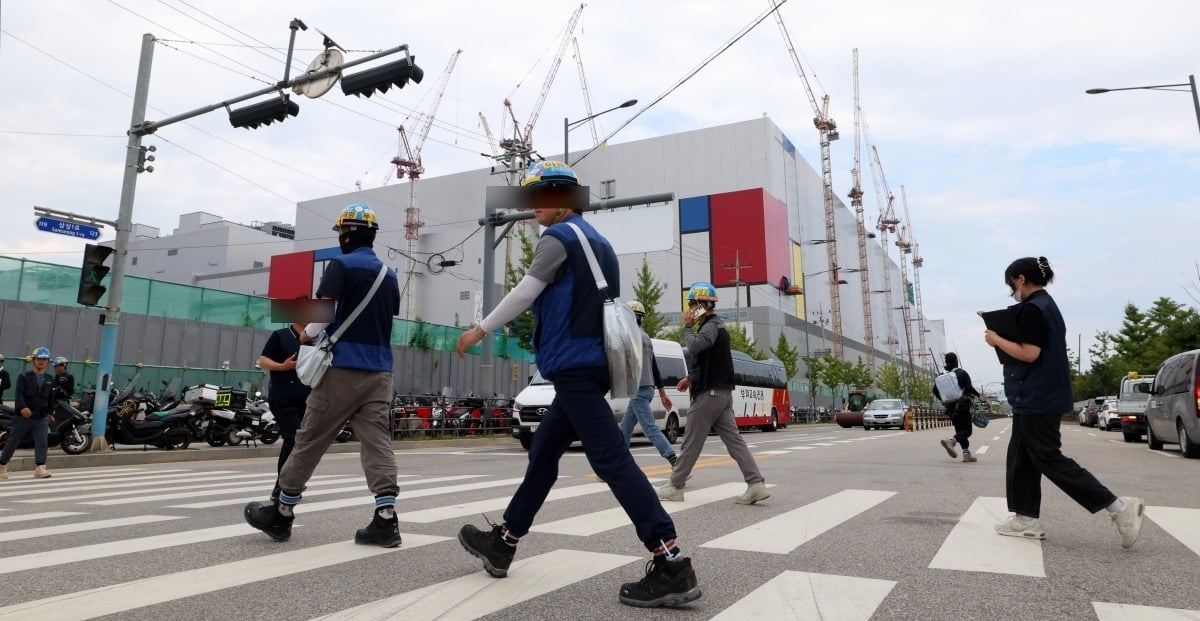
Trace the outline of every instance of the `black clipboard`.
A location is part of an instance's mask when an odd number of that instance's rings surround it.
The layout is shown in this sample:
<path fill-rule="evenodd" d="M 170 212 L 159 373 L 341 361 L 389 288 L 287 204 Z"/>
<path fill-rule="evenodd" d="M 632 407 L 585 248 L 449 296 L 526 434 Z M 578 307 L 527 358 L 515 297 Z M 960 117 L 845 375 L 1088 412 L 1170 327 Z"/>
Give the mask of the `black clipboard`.
<path fill-rule="evenodd" d="M 1005 339 L 1016 342 L 1018 333 L 1015 314 L 1007 308 L 991 311 L 978 311 L 978 315 L 983 319 L 986 327 Z M 994 347 L 1000 363 L 1005 364 L 1019 363 L 1019 361 L 998 347 Z"/>

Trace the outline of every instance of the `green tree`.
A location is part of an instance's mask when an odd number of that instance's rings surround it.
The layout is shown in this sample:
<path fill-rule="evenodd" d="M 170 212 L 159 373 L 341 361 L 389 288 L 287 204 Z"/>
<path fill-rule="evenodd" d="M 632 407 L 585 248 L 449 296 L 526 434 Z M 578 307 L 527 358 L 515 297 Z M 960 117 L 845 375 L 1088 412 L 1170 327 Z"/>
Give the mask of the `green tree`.
<path fill-rule="evenodd" d="M 1117 358 L 1127 367 L 1125 371 L 1139 371 L 1153 364 L 1158 365 L 1154 360 L 1153 343 L 1157 336 L 1158 330 L 1149 317 L 1134 304 L 1128 303 L 1124 308 L 1124 316 L 1120 330 L 1110 338 Z"/>
<path fill-rule="evenodd" d="M 927 376 L 921 373 L 905 372 L 905 383 L 907 384 L 910 404 L 928 404 L 932 403 L 933 397 L 931 381 Z"/>
<path fill-rule="evenodd" d="M 747 334 L 746 330 L 742 325 L 735 323 L 728 323 L 726 329 L 730 338 L 730 345 L 731 349 L 745 353 L 756 360 L 763 360 L 768 357 L 757 348 L 757 344 L 755 340 Z"/>
<path fill-rule="evenodd" d="M 788 381 L 795 377 L 799 369 L 799 353 L 797 348 L 791 346 L 782 332 L 781 332 L 774 348 L 770 350 L 771 354 L 783 364 Z"/>
<path fill-rule="evenodd" d="M 507 268 L 508 292 L 524 277 L 533 259 L 535 246 L 523 227 L 517 227 L 517 238 L 520 245 L 521 254 L 519 259 Z M 509 336 L 516 339 L 519 347 L 529 352 L 533 352 L 532 340 L 535 322 L 532 310 L 526 310 L 519 315 L 505 326 L 505 333 Z"/>
<path fill-rule="evenodd" d="M 658 338 L 677 342 L 683 345 L 684 343 L 684 331 L 686 327 L 682 325 L 660 329 Z"/>
<path fill-rule="evenodd" d="M 875 380 L 876 385 L 885 395 L 898 398 L 903 396 L 904 392 L 904 379 L 900 367 L 892 363 L 885 363 L 879 369 L 876 375 Z"/>
<path fill-rule="evenodd" d="M 651 271 L 644 256 L 642 264 L 636 275 L 636 279 L 633 288 L 635 299 L 644 306 L 646 313 L 642 321 L 642 329 L 653 338 L 657 338 L 662 330 L 667 327 L 665 319 L 657 312 L 657 308 L 665 289 L 663 283 L 657 280 Z"/>
<path fill-rule="evenodd" d="M 430 335 L 427 329 L 426 324 L 419 315 L 415 317 L 414 329 L 409 338 L 408 346 L 415 347 L 425 350 L 429 350 L 432 344 Z"/>
<path fill-rule="evenodd" d="M 871 371 L 863 359 L 859 358 L 854 364 L 849 366 L 847 373 L 847 385 L 853 388 L 865 390 L 870 388 L 873 383 L 873 379 Z"/>

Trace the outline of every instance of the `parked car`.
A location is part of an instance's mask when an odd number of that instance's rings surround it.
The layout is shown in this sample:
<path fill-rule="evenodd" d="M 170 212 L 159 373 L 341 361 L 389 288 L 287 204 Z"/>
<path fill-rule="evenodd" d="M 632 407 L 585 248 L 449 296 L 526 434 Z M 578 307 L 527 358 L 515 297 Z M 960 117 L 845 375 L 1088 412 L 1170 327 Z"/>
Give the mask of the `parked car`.
<path fill-rule="evenodd" d="M 1128 376 L 1122 380 L 1117 407 L 1120 418 L 1120 425 L 1125 442 L 1139 442 L 1145 431 L 1145 411 L 1149 398 L 1149 394 L 1145 392 L 1139 392 L 1136 387 L 1141 384 L 1152 385 L 1154 376 L 1142 376 L 1135 372 L 1130 372 Z"/>
<path fill-rule="evenodd" d="M 1121 421 L 1117 401 L 1107 401 L 1101 406 L 1097 412 L 1097 427 L 1107 432 L 1121 427 Z"/>
<path fill-rule="evenodd" d="M 1098 411 L 1105 401 L 1105 397 L 1098 397 L 1089 400 L 1086 406 L 1081 412 L 1081 416 L 1080 425 L 1087 427 L 1095 427 L 1098 423 Z"/>
<path fill-rule="evenodd" d="M 1181 453 L 1187 458 L 1200 458 L 1200 398 L 1200 366 L 1196 363 L 1200 354 L 1200 348 L 1175 355 L 1164 361 L 1158 370 L 1152 385 L 1140 384 L 1136 390 L 1148 392 L 1149 396 L 1145 412 L 1147 440 L 1150 450 L 1161 450 L 1164 443 L 1179 444 Z"/>
<path fill-rule="evenodd" d="M 863 426 L 866 431 L 875 428 L 895 427 L 903 430 L 905 418 L 908 408 L 901 399 L 877 399 L 870 402 L 863 411 Z"/>

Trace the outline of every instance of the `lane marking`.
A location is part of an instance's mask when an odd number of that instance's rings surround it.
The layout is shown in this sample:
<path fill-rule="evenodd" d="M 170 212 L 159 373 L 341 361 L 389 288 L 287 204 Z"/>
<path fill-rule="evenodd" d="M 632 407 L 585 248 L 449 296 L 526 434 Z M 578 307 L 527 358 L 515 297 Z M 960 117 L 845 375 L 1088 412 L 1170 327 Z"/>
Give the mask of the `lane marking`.
<path fill-rule="evenodd" d="M 1092 602 L 1095 613 L 1099 621 L 1200 621 L 1200 610 L 1189 610 L 1100 602 Z"/>
<path fill-rule="evenodd" d="M 84 468 L 79 468 L 67 470 L 62 470 L 57 468 L 53 471 L 55 482 L 73 482 L 78 480 L 108 478 L 124 473 L 132 474 L 145 472 L 142 468 L 92 470 Z M 5 483 L 5 487 L 35 484 L 45 484 L 45 480 L 35 479 L 30 476 L 30 478 L 15 479 Z M 188 470 L 176 469 L 170 470 L 160 470 L 155 472 L 184 472 Z M 11 471 L 11 475 L 26 473 L 32 475 L 32 471 Z"/>
<path fill-rule="evenodd" d="M 1005 498 L 991 497 L 979 497 L 971 505 L 951 531 L 930 564 L 929 568 L 1029 576 L 1036 577 L 1045 577 L 1041 540 L 1002 536 L 995 533 L 993 525 L 1006 521 L 1008 517 L 1007 504 Z"/>
<path fill-rule="evenodd" d="M 756 454 L 757 455 L 777 455 L 786 454 L 790 451 L 784 450 L 772 450 L 768 451 L 763 451 Z"/>
<path fill-rule="evenodd" d="M 518 485 L 523 481 L 523 477 L 434 488 L 398 492 L 396 496 L 397 501 L 401 500 L 485 489 L 514 485 Z M 370 503 L 370 499 L 354 498 L 326 501 L 314 503 L 301 503 L 297 511 L 297 517 L 308 512 L 353 507 L 360 507 Z"/>
<path fill-rule="evenodd" d="M 211 489 L 195 491 L 182 491 L 131 497 L 81 502 L 76 504 L 91 506 L 112 506 L 181 499 L 240 493 L 259 493 L 254 499 L 262 499 L 269 483 L 273 482 L 273 478 L 267 481 L 257 482 L 253 485 L 238 487 L 227 487 L 223 489 Z M 310 486 L 316 486 L 349 483 L 361 481 L 362 476 L 353 476 L 348 478 L 324 480 L 310 483 Z M 358 490 L 361 486 L 341 488 L 350 491 Z M 333 490 L 321 490 L 325 493 L 332 493 Z"/>
<path fill-rule="evenodd" d="M 986 454 L 990 447 L 989 445 L 984 445 L 980 447 L 979 448 L 976 452 L 977 455 L 982 455 Z"/>
<path fill-rule="evenodd" d="M 791 447 L 787 450 L 795 451 L 800 450 L 811 450 L 817 447 L 809 446 L 798 446 L 796 447 Z"/>
<path fill-rule="evenodd" d="M 58 620 L 82 620 L 108 615 L 212 592 L 368 558 L 412 549 L 448 540 L 448 538 L 404 533 L 402 547 L 390 548 L 358 545 L 345 541 L 157 576 L 23 603 L 0 608 L 0 620 L 25 620 L 48 615 Z"/>
<path fill-rule="evenodd" d="M 507 495 L 490 499 L 419 510 L 397 513 L 398 521 L 414 523 L 431 523 L 449 519 L 481 514 L 490 511 L 501 511 L 507 507 L 513 495 Z M 552 489 L 547 497 L 546 502 L 579 497 L 610 490 L 606 483 L 588 483 L 564 488 Z"/>
<path fill-rule="evenodd" d="M 788 554 L 803 544 L 897 494 L 889 491 L 847 489 L 813 502 L 807 505 L 759 522 L 704 543 L 700 547 L 780 554 Z"/>
<path fill-rule="evenodd" d="M 79 515 L 86 515 L 86 513 L 78 512 L 45 512 L 37 513 L 0 517 L 0 524 L 20 522 L 23 521 L 31 521 Z"/>
<path fill-rule="evenodd" d="M 197 485 L 177 485 L 173 484 L 168 487 L 153 489 L 144 489 L 120 491 L 107 491 L 90 494 L 71 494 L 66 496 L 13 501 L 17 503 L 34 504 L 61 502 L 66 502 L 94 498 L 110 498 L 118 496 L 126 496 L 157 493 L 161 491 L 183 491 L 215 488 L 229 486 L 228 481 L 213 483 L 209 483 Z M 273 482 L 276 477 L 275 473 L 268 475 L 261 475 L 261 480 Z M 322 475 L 313 477 L 314 480 L 331 478 L 337 475 Z M 237 484 L 249 483 L 253 480 L 237 481 Z"/>
<path fill-rule="evenodd" d="M 1161 450 L 1156 451 L 1154 450 L 1147 449 L 1151 454 L 1165 457 L 1178 458 L 1182 455 L 1171 452 L 1165 452 Z"/>
<path fill-rule="evenodd" d="M 1153 506 L 1147 506 L 1144 514 L 1195 553 L 1200 556 L 1200 514 L 1200 509 Z"/>
<path fill-rule="evenodd" d="M 559 549 L 547 553 L 514 562 L 506 579 L 497 580 L 480 571 L 472 574 L 341 611 L 318 618 L 324 620 L 350 621 L 408 619 L 475 619 L 506 609 L 556 590 L 640 560 L 639 557 L 602 553 Z"/>
<path fill-rule="evenodd" d="M 239 474 L 235 471 L 219 471 L 219 474 L 230 476 L 212 476 L 208 474 L 191 473 L 179 475 L 173 475 L 141 477 L 135 483 L 105 483 L 100 485 L 86 484 L 82 482 L 75 482 L 59 484 L 48 484 L 40 486 L 36 489 L 29 487 L 18 490 L 0 492 L 0 497 L 10 497 L 73 491 L 86 491 L 110 489 L 120 489 L 150 487 L 176 483 L 242 479 L 251 477 L 262 476 L 258 474 Z M 152 481 L 146 479 L 158 479 Z"/>
<path fill-rule="evenodd" d="M 711 621 L 740 621 L 746 619 L 834 619 L 838 621 L 868 621 L 897 583 L 893 581 L 792 571 L 784 571 L 713 617 Z"/>
<path fill-rule="evenodd" d="M 365 480 L 360 476 L 330 482 L 310 483 L 310 487 L 326 484 L 356 483 L 356 484 L 337 488 L 306 491 L 303 497 L 321 496 L 362 491 L 368 489 L 361 483 Z M 199 509 L 226 506 L 233 506 L 264 499 L 261 493 L 255 495 L 176 505 L 169 505 L 168 508 L 192 509 Z M 487 475 L 456 475 L 436 478 L 404 481 L 397 481 L 397 487 L 413 486 L 428 483 L 438 483 L 476 478 L 480 478 Z M 301 507 L 310 507 L 313 505 L 301 502 Z M 240 490 L 250 492 L 257 491 L 254 489 Z"/>
<path fill-rule="evenodd" d="M 698 459 L 693 467 L 693 471 L 698 468 L 711 467 L 736 463 L 733 459 L 727 455 L 715 455 L 702 459 Z M 668 475 L 672 473 L 673 467 L 668 464 L 657 466 L 651 466 L 640 469 L 648 477 L 664 475 Z M 765 459 L 777 456 L 769 451 L 757 454 L 758 459 Z M 588 478 L 600 478 L 593 472 L 583 475 Z M 702 453 L 702 458 L 706 455 Z"/>
<path fill-rule="evenodd" d="M 259 532 L 245 523 L 232 525 L 100 543 L 9 557 L 0 564 L 0 574 L 7 574 L 30 570 L 172 547 L 230 538 Z"/>
<path fill-rule="evenodd" d="M 0 542 L 20 540 L 63 534 L 129 526 L 175 520 L 186 518 L 179 516 L 145 515 L 67 524 L 59 524 L 52 526 L 0 532 Z"/>
<path fill-rule="evenodd" d="M 630 525 L 630 520 L 624 509 L 619 507 L 603 510 L 533 526 L 530 531 L 579 536 L 589 536 Z M 681 502 L 662 502 L 662 506 L 669 515 L 707 504 L 723 500 L 732 502 L 732 498 L 745 489 L 745 483 L 728 483 L 697 490 L 685 489 L 685 500 Z"/>

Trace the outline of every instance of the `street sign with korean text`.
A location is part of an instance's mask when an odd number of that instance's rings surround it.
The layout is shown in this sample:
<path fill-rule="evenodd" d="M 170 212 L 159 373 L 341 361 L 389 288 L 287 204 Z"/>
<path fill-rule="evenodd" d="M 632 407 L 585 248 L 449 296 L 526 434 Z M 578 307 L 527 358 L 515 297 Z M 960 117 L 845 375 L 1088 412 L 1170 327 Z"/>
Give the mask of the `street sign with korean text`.
<path fill-rule="evenodd" d="M 36 221 L 36 225 L 39 231 L 54 233 L 92 240 L 97 240 L 100 236 L 100 231 L 98 227 L 90 225 L 66 221 L 45 217 L 39 217 Z"/>

